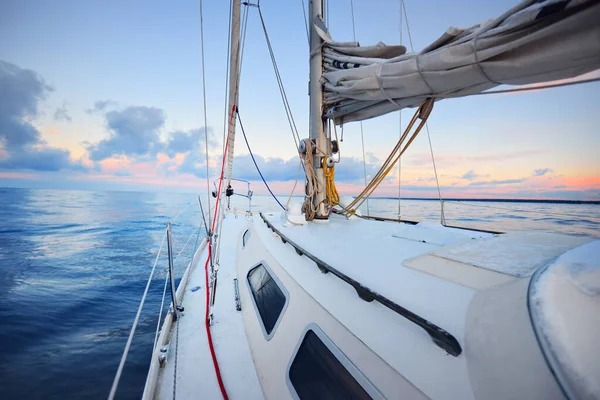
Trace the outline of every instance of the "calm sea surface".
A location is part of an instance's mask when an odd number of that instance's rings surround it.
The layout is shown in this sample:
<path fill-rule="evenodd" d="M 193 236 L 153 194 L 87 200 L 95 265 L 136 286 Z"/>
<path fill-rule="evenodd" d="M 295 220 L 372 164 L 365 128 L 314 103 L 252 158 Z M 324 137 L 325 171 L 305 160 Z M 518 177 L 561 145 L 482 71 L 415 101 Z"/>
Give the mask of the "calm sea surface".
<path fill-rule="evenodd" d="M 149 274 L 162 239 L 166 222 L 173 221 L 174 255 L 180 254 L 175 264 L 177 276 L 181 276 L 202 236 L 199 207 L 195 195 L 129 192 L 61 191 L 0 188 L 0 399 L 106 398 Z M 446 202 L 445 211 L 448 224 L 503 231 L 536 230 L 600 238 L 600 205 L 482 202 Z M 157 315 L 162 296 L 167 252 L 158 258 L 158 266 L 118 391 L 118 398 L 139 398 L 142 392 L 157 324 Z M 439 221 L 439 201 L 406 200 L 400 204 L 403 219 Z M 398 200 L 373 199 L 369 202 L 371 214 L 394 217 L 398 214 Z M 269 197 L 255 196 L 252 207 L 274 211 L 277 206 Z M 242 198 L 235 203 L 243 207 Z"/>

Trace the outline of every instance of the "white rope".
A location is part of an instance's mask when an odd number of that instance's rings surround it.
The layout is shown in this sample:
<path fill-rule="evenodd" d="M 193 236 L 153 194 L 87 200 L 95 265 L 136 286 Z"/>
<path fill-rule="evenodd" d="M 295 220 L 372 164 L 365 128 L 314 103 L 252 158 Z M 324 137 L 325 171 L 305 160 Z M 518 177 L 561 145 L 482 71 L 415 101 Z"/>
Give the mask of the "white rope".
<path fill-rule="evenodd" d="M 114 399 L 121 376 L 124 365 L 128 355 L 134 334 L 138 324 L 143 306 L 155 271 L 162 248 L 164 244 L 167 233 L 166 228 L 161 243 L 161 244 L 156 256 L 156 258 L 149 277 L 142 297 L 125 347 L 123 354 L 108 397 L 109 400 Z"/>

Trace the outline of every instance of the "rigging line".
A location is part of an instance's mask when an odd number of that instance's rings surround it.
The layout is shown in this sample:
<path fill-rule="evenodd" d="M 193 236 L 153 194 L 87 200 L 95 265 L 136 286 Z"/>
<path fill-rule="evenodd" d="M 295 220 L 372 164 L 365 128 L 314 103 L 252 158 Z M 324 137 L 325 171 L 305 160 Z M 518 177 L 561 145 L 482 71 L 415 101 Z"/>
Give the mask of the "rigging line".
<path fill-rule="evenodd" d="M 158 336 L 160 329 L 161 321 L 162 317 L 162 313 L 164 306 L 164 301 L 166 293 L 167 286 L 169 275 L 167 271 L 167 269 L 165 269 L 165 281 L 163 291 L 159 313 L 155 335 L 154 344 L 153 349 L 155 349 L 157 344 Z"/>
<path fill-rule="evenodd" d="M 308 38 L 309 49 L 310 51 L 310 42 L 309 27 L 308 23 L 307 12 L 304 0 L 301 0 L 302 6 L 302 11 L 304 19 L 306 30 L 307 40 Z"/>
<path fill-rule="evenodd" d="M 428 139 L 432 160 L 433 167 L 436 180 L 437 189 L 441 207 L 440 211 L 441 221 L 442 225 L 445 225 L 445 219 L 443 203 L 439 182 L 434 156 L 432 145 L 430 137 L 430 133 L 427 121 L 425 123 Z M 403 0 L 400 0 L 402 9 L 404 13 L 409 40 L 411 48 L 411 52 L 414 52 L 414 49 L 411 32 L 407 13 L 405 3 Z"/>
<path fill-rule="evenodd" d="M 172 223 L 182 214 L 191 206 L 192 202 L 191 202 L 181 211 L 173 218 L 171 220 Z"/>
<path fill-rule="evenodd" d="M 203 1 L 201 0 L 199 1 L 200 23 L 201 45 L 201 53 L 202 75 L 203 99 L 204 127 L 205 150 L 206 172 L 207 196 L 208 205 L 209 211 L 211 208 L 211 203 L 210 199 L 211 195 L 210 191 L 209 170 L 209 158 L 208 129 L 207 120 L 206 97 L 205 64 L 204 40 L 203 11 Z M 209 226 L 211 221 L 209 212 Z"/>
<path fill-rule="evenodd" d="M 566 213 L 555 213 L 547 211 L 523 210 L 518 210 L 509 208 L 474 204 L 469 203 L 460 201 L 454 201 L 446 201 L 446 203 L 450 203 L 460 205 L 476 207 L 493 209 L 505 211 L 509 211 L 514 213 L 517 212 L 533 214 L 546 215 L 551 215 L 561 217 L 586 218 L 598 219 L 596 217 L 592 217 L 581 215 Z"/>
<path fill-rule="evenodd" d="M 523 92 L 527 92 L 540 90 L 554 88 L 563 87 L 581 84 L 597 82 L 600 81 L 600 77 L 593 78 L 573 81 L 566 82 L 550 83 L 537 86 L 521 87 L 497 90 L 474 93 L 468 94 L 468 96 L 502 94 L 508 93 Z M 454 94 L 450 94 L 446 95 L 442 94 L 434 97 L 442 99 L 447 98 L 461 97 L 465 97 L 465 95 Z"/>
<path fill-rule="evenodd" d="M 361 142 L 362 148 L 362 158 L 363 164 L 364 180 L 365 188 L 367 185 L 367 179 L 366 160 L 365 151 L 364 138 L 363 121 L 360 121 Z M 350 0 L 351 12 L 352 27 L 353 37 L 353 41 L 356 42 L 355 18 L 354 9 L 354 1 Z M 367 199 L 366 203 L 367 211 L 367 216 L 371 215 L 370 214 L 369 200 Z"/>
<path fill-rule="evenodd" d="M 242 130 L 243 136 L 251 157 L 254 164 L 258 172 L 266 187 L 271 195 L 283 210 L 287 210 L 286 209 L 280 202 L 274 194 L 265 179 L 257 164 L 257 163 L 248 142 L 238 109 L 236 109 L 238 120 L 240 124 L 240 129 Z"/>
<path fill-rule="evenodd" d="M 440 187 L 434 156 L 432 145 L 430 137 L 430 134 L 427 122 L 426 121 L 425 125 L 427 133 L 428 139 L 431 155 L 434 171 L 439 198 L 441 205 L 441 219 L 443 222 L 444 225 L 445 223 L 445 218 L 444 214 L 443 203 Z"/>
<path fill-rule="evenodd" d="M 153 348 L 156 348 L 159 330 L 161 322 L 162 312 L 164 305 L 164 301 L 166 293 L 167 284 L 169 276 L 168 271 L 165 275 L 165 281 L 160 308 L 155 336 L 154 344 Z M 175 263 L 189 242 L 194 234 L 199 231 L 200 227 L 198 227 L 191 233 L 190 237 L 172 263 Z"/>
<path fill-rule="evenodd" d="M 239 83 L 241 79 L 241 75 L 243 59 L 245 46 L 245 41 L 246 37 L 247 27 L 249 11 L 249 5 L 246 5 L 245 10 L 244 8 L 244 13 L 242 25 L 242 32 L 241 36 L 240 55 L 239 68 L 238 79 L 238 86 L 239 88 Z"/>
<path fill-rule="evenodd" d="M 134 320 L 127 342 L 116 373 L 108 398 L 110 400 L 114 399 L 119 383 L 125 362 L 127 358 L 133 338 L 136 329 L 138 324 L 143 306 L 155 271 L 162 248 L 164 244 L 167 233 L 166 228 L 161 243 L 161 244 L 157 253 L 155 261 L 150 273 L 149 277 Z"/>
<path fill-rule="evenodd" d="M 230 0 L 229 18 L 228 35 L 228 39 L 226 59 L 225 84 L 224 108 L 223 129 L 222 149 L 224 149 L 225 144 L 225 140 L 227 129 L 228 105 L 229 78 L 230 66 L 231 39 L 231 30 L 232 18 L 231 18 L 234 0 Z"/>
<path fill-rule="evenodd" d="M 398 164 L 398 218 L 401 218 L 401 163 L 402 159 L 399 159 Z M 403 40 L 403 0 L 398 0 L 400 1 L 399 24 L 399 37 L 400 43 L 402 46 Z M 399 139 L 402 134 L 402 110 L 399 110 Z"/>
<path fill-rule="evenodd" d="M 297 150 L 299 149 L 299 143 L 301 140 L 299 136 L 298 131 L 291 109 L 279 70 L 269 36 L 267 31 L 265 22 L 262 13 L 260 6 L 258 8 L 259 15 L 265 36 L 271 59 L 278 84 L 284 107 L 296 146 Z"/>

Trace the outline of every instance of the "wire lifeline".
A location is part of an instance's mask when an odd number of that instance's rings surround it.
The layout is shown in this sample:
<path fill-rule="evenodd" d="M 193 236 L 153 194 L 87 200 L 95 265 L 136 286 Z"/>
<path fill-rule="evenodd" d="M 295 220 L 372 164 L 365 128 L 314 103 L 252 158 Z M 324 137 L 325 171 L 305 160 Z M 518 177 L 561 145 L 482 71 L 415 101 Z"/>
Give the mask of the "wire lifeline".
<path fill-rule="evenodd" d="M 137 327 L 143 306 L 157 265 L 159 257 L 167 235 L 166 228 L 153 266 L 149 277 L 139 306 L 124 350 L 123 354 L 108 397 L 109 400 L 114 399 L 120 380 L 123 368 L 128 355 L 135 331 Z"/>
<path fill-rule="evenodd" d="M 286 211 L 286 207 L 283 206 L 274 194 L 265 179 L 257 164 L 257 163 L 251 149 L 245 133 L 239 112 L 239 109 L 236 109 L 236 113 L 238 118 L 245 142 L 249 151 L 250 155 L 255 166 L 263 182 L 271 195 L 282 209 Z"/>

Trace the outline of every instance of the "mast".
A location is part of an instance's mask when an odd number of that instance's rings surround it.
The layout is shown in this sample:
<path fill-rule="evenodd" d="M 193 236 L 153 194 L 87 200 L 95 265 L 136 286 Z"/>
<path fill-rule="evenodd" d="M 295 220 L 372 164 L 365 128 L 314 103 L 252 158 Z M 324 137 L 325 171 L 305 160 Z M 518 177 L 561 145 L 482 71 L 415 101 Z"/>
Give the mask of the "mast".
<path fill-rule="evenodd" d="M 316 19 L 320 19 L 324 22 L 324 18 L 325 0 L 310 0 L 309 6 L 310 24 L 310 77 L 309 90 L 310 104 L 309 108 L 310 112 L 310 120 L 309 137 L 316 144 L 316 148 L 325 151 L 328 149 L 325 132 L 325 121 L 322 114 L 323 96 L 321 77 L 323 72 L 322 53 L 320 48 L 322 44 L 322 40 L 316 31 L 313 23 Z M 313 167 L 318 184 L 315 190 L 316 194 L 313 199 L 313 203 L 316 208 L 316 219 L 328 219 L 328 214 L 325 209 L 326 190 L 325 185 L 325 179 L 322 166 L 322 154 L 317 150 L 313 156 Z"/>
<path fill-rule="evenodd" d="M 236 117 L 236 113 L 239 91 L 239 70 L 240 40 L 240 16 L 241 0 L 233 0 L 231 27 L 230 67 L 229 80 L 228 108 L 227 121 L 228 132 L 226 142 L 228 147 L 227 156 L 227 187 L 229 186 L 231 179 L 234 151 Z"/>

